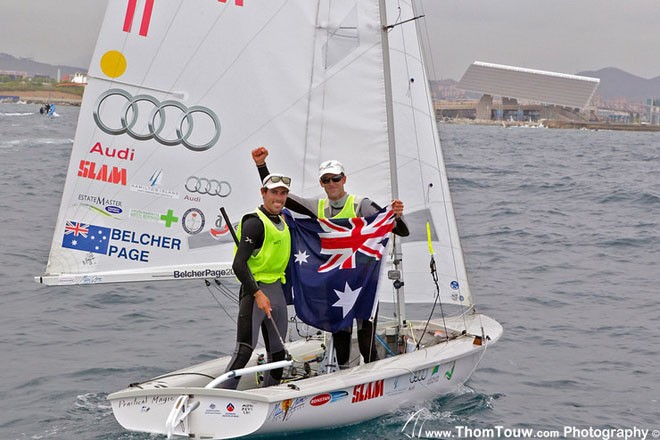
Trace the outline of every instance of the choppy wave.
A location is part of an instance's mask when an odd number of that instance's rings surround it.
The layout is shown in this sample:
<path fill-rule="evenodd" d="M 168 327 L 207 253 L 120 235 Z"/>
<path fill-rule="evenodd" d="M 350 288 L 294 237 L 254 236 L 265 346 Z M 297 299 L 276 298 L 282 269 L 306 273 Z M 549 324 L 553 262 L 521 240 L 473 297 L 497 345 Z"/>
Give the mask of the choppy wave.
<path fill-rule="evenodd" d="M 332 439 L 402 439 L 402 428 L 415 411 L 424 409 L 425 425 L 432 429 L 505 426 L 558 429 L 564 426 L 652 427 L 657 418 L 657 330 L 660 320 L 656 305 L 660 274 L 657 269 L 660 236 L 660 183 L 657 178 L 658 146 L 655 133 L 585 132 L 570 130 L 507 130 L 500 127 L 441 125 L 441 135 L 471 286 L 480 311 L 486 312 L 504 325 L 504 337 L 490 349 L 466 387 L 430 402 L 402 406 L 391 414 L 356 426 L 284 437 Z M 164 438 L 127 432 L 113 419 L 106 395 L 134 383 L 233 351 L 235 326 L 201 283 L 44 288 L 30 279 L 44 269 L 79 109 L 61 107 L 62 118 L 6 116 L 0 146 L 3 168 L 0 203 L 3 213 L 1 266 L 4 270 L 0 348 L 4 387 L 0 391 L 0 439 L 160 439 Z M 23 113 L 27 108 L 1 104 L 1 113 Z M 410 306 L 409 317 L 420 311 Z"/>

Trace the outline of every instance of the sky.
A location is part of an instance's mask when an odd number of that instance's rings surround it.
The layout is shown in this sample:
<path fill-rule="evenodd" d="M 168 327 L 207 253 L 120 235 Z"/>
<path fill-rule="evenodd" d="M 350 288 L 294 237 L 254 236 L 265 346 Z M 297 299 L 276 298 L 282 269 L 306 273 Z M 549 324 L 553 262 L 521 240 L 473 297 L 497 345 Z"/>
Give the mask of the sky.
<path fill-rule="evenodd" d="M 660 0 L 420 0 L 432 49 L 431 76 L 437 79 L 459 79 L 472 62 L 479 61 L 571 74 L 608 67 L 615 67 L 648 80 L 660 75 Z M 0 0 L 0 52 L 51 64 L 60 64 L 88 68 L 108 0 Z M 246 4 L 268 0 L 245 0 Z"/>

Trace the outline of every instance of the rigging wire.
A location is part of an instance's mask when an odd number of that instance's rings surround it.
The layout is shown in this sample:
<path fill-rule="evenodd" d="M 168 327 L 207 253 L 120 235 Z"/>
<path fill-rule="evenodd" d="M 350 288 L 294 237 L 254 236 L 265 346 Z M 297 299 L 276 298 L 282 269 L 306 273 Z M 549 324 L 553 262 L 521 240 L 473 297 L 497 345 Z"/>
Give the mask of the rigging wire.
<path fill-rule="evenodd" d="M 444 310 L 440 294 L 440 288 L 438 282 L 438 277 L 431 237 L 431 228 L 429 219 L 426 223 L 427 241 L 430 258 L 430 270 L 435 287 L 435 296 L 434 303 L 421 335 L 416 345 L 416 349 L 418 350 L 425 335 L 427 327 L 433 316 L 437 304 L 439 303 L 440 307 L 441 316 L 445 333 L 445 337 L 448 342 L 449 338 L 449 334 L 446 323 Z M 433 184 L 429 184 L 429 190 L 431 185 Z"/>
<path fill-rule="evenodd" d="M 216 290 L 231 301 L 236 304 L 238 304 L 238 295 L 230 289 L 222 284 L 220 280 L 217 277 L 215 280 L 215 290 Z M 221 302 L 216 296 L 211 288 L 211 281 L 205 278 L 204 282 L 207 289 L 218 305 L 224 312 L 235 325 L 236 323 L 235 318 L 230 314 Z"/>
<path fill-rule="evenodd" d="M 427 82 L 431 78 L 437 78 L 437 73 L 435 65 L 429 32 L 427 24 L 425 20 L 420 20 L 419 24 L 415 24 L 418 30 L 417 35 L 417 43 L 420 50 L 420 54 L 421 60 L 425 68 L 424 72 Z M 436 161 L 439 170 L 445 169 L 445 179 L 449 180 L 444 165 L 444 159 L 439 136 L 440 136 L 436 126 L 436 132 L 437 136 L 433 136 L 433 141 L 436 146 L 435 150 L 436 156 Z M 452 222 L 450 220 L 451 214 L 447 204 L 452 202 L 442 192 L 441 198 L 447 223 L 451 228 Z M 425 16 L 423 2 L 413 1 L 411 5 L 413 15 L 421 17 Z M 427 187 L 427 191 L 425 199 L 425 204 L 427 208 L 427 222 L 431 222 L 430 213 L 430 191 L 434 184 L 429 183 Z M 466 328 L 465 315 L 467 310 L 474 309 L 474 304 L 466 307 L 461 299 L 460 306 L 464 320 L 464 324 Z M 452 259 L 454 267 L 454 276 L 458 275 L 460 267 L 453 252 L 452 253 Z M 435 109 L 431 95 L 429 96 L 430 100 L 431 117 L 435 120 Z M 450 248 L 455 249 L 451 234 L 448 238 Z M 459 245 L 458 252 L 462 252 Z M 428 63 L 423 62 L 428 59 Z M 421 170 L 421 160 L 420 162 L 420 172 Z M 455 220 L 453 224 L 457 226 Z M 466 278 L 467 283 L 467 274 L 465 274 Z"/>

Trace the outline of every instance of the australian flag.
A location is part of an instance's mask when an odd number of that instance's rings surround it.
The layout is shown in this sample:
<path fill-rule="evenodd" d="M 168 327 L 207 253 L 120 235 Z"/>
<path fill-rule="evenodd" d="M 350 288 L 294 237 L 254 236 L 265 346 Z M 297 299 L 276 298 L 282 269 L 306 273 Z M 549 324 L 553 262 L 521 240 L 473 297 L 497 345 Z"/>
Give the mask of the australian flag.
<path fill-rule="evenodd" d="M 385 252 L 390 233 L 394 225 L 394 215 L 389 207 L 370 217 L 345 219 L 293 219 L 285 210 L 285 215 L 291 232 L 292 246 L 286 286 L 293 291 L 293 301 L 297 315 L 304 322 L 317 328 L 332 332 L 351 326 L 355 318 L 369 319 L 372 315 L 377 298 L 376 292 L 379 275 L 381 259 Z"/>
<path fill-rule="evenodd" d="M 62 243 L 62 247 L 77 250 L 102 254 L 107 254 L 110 235 L 110 228 L 103 227 L 71 221 L 67 221 L 66 224 Z"/>

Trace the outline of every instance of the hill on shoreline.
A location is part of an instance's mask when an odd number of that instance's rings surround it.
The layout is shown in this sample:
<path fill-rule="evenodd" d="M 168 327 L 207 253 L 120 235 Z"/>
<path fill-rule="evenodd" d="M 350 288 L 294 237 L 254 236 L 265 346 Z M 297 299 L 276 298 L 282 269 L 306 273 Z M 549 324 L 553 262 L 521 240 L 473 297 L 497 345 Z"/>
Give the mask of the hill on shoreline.
<path fill-rule="evenodd" d="M 641 102 L 645 103 L 648 98 L 660 98 L 660 76 L 650 79 L 645 79 L 631 74 L 617 68 L 609 67 L 594 71 L 585 71 L 577 73 L 576 75 L 596 78 L 600 78 L 600 84 L 595 93 L 606 100 L 612 100 L 624 98 L 630 102 Z"/>
<path fill-rule="evenodd" d="M 624 99 L 631 103 L 639 102 L 644 104 L 648 98 L 660 98 L 660 76 L 650 79 L 642 78 L 614 67 L 608 67 L 593 71 L 584 71 L 576 73 L 576 75 L 601 79 L 596 95 L 605 100 L 613 100 Z M 37 75 L 44 75 L 56 79 L 59 71 L 61 75 L 72 75 L 77 72 L 86 72 L 87 68 L 61 65 L 53 65 L 32 60 L 28 58 L 20 58 L 4 53 L 0 53 L 0 70 L 5 70 L 25 72 L 32 76 Z M 448 94 L 445 98 L 452 99 L 453 95 L 460 95 L 465 93 L 451 92 L 452 87 L 455 91 L 456 80 L 448 79 L 439 81 L 431 81 L 433 87 L 436 92 L 436 96 Z M 446 93 L 437 93 L 443 88 Z"/>
<path fill-rule="evenodd" d="M 579 72 L 574 75 L 601 79 L 594 96 L 605 101 L 624 100 L 630 103 L 645 103 L 650 98 L 660 98 L 660 76 L 650 79 L 643 78 L 613 67 L 609 67 L 597 70 Z M 479 99 L 481 94 L 464 91 L 456 87 L 457 81 L 450 79 L 431 81 L 435 96 L 441 99 Z"/>
<path fill-rule="evenodd" d="M 4 53 L 0 53 L 0 70 L 11 71 L 25 72 L 30 76 L 41 75 L 57 79 L 59 70 L 60 75 L 72 75 L 78 72 L 86 72 L 87 68 L 62 65 L 53 65 L 36 61 L 29 58 L 20 58 Z"/>

